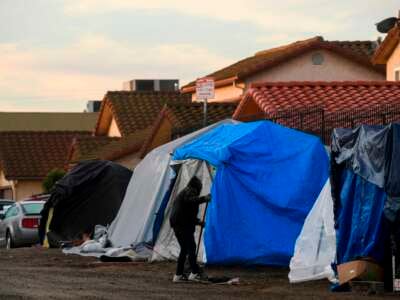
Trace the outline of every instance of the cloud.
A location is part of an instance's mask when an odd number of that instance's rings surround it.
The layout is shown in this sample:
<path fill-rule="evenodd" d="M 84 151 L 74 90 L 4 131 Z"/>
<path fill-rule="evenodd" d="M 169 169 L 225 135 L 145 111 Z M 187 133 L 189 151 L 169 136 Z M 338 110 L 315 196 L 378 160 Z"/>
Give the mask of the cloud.
<path fill-rule="evenodd" d="M 7 99 L 0 98 L 1 110 L 20 110 L 28 103 L 23 99 L 30 99 L 32 105 L 46 110 L 83 110 L 86 101 L 92 99 L 101 99 L 107 90 L 120 90 L 124 81 L 135 78 L 178 78 L 183 83 L 230 63 L 229 59 L 215 54 L 204 48 L 188 44 L 162 44 L 151 46 L 139 45 L 121 42 L 99 35 L 86 35 L 67 47 L 59 48 L 30 48 L 29 51 L 17 44 L 0 44 L 0 91 L 6 91 Z M 63 101 L 64 106 L 60 106 L 56 101 Z"/>
<path fill-rule="evenodd" d="M 234 1 L 224 0 L 215 1 L 211 0 L 196 1 L 172 0 L 167 1 L 163 0 L 152 0 L 148 1 L 136 0 L 65 0 L 64 3 L 65 12 L 69 15 L 80 16 L 78 15 L 107 14 L 119 11 L 138 10 L 144 10 L 149 12 L 162 11 L 170 11 L 182 14 L 187 14 L 197 16 L 204 16 L 215 19 L 226 21 L 253 23 L 265 29 L 271 30 L 271 29 L 283 31 L 306 31 L 304 32 L 315 31 L 334 32 L 344 25 L 340 17 L 337 17 L 329 11 L 329 6 L 335 6 L 336 1 L 293 0 L 278 1 L 272 0 L 238 0 Z"/>

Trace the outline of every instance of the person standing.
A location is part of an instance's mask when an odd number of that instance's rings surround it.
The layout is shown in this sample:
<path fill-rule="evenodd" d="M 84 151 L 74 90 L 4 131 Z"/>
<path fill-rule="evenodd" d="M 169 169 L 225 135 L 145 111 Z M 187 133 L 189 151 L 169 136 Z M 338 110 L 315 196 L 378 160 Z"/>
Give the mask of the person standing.
<path fill-rule="evenodd" d="M 196 250 L 196 244 L 194 235 L 196 225 L 204 226 L 205 224 L 197 218 L 200 204 L 211 201 L 211 195 L 200 197 L 200 193 L 202 189 L 202 183 L 198 177 L 194 176 L 189 182 L 188 186 L 181 191 L 176 197 L 174 201 L 170 218 L 170 224 L 174 231 L 176 237 L 180 246 L 180 252 L 177 263 L 176 273 L 173 278 L 173 282 L 194 281 L 200 281 L 207 280 L 206 273 L 202 272 L 197 263 Z M 189 277 L 184 274 L 184 267 L 187 256 L 188 258 L 191 270 Z"/>

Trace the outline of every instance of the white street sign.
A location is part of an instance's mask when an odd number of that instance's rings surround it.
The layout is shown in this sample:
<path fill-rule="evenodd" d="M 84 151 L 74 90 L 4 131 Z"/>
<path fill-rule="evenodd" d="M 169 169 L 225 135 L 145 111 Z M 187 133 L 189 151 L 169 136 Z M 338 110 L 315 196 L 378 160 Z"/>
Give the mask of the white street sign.
<path fill-rule="evenodd" d="M 213 99 L 215 96 L 215 92 L 214 94 L 215 89 L 214 80 L 213 78 L 201 78 L 196 81 L 196 99 L 198 100 L 202 100 Z"/>

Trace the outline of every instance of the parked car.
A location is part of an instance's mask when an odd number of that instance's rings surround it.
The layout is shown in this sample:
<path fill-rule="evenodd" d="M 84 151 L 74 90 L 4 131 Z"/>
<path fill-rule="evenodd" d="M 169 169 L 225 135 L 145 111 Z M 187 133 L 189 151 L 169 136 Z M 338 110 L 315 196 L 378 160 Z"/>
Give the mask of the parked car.
<path fill-rule="evenodd" d="M 13 200 L 4 199 L 0 199 L 0 219 L 4 218 L 5 213 L 10 206 L 15 203 Z"/>
<path fill-rule="evenodd" d="M 38 229 L 41 216 L 40 213 L 44 205 L 45 201 L 29 200 L 23 200 L 12 204 L 7 210 L 3 219 L 0 223 L 0 247 L 12 248 L 20 246 L 31 245 L 39 242 Z"/>

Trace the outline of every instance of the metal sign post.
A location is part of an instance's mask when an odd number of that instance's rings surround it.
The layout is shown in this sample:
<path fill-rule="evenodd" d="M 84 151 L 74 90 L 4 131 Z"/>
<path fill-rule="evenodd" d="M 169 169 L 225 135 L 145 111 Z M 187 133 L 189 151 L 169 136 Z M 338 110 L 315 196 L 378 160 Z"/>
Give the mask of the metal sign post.
<path fill-rule="evenodd" d="M 206 127 L 207 125 L 207 99 L 204 99 L 203 104 L 203 127 Z"/>
<path fill-rule="evenodd" d="M 214 79 L 209 77 L 205 77 L 207 78 L 202 78 L 197 80 L 196 83 L 196 99 L 198 100 L 202 100 L 203 102 L 203 127 L 206 127 L 208 124 L 208 112 L 207 103 L 208 99 L 213 99 L 215 96 L 215 90 Z"/>

